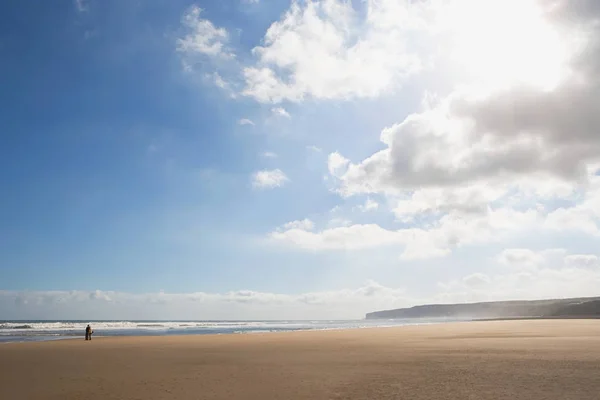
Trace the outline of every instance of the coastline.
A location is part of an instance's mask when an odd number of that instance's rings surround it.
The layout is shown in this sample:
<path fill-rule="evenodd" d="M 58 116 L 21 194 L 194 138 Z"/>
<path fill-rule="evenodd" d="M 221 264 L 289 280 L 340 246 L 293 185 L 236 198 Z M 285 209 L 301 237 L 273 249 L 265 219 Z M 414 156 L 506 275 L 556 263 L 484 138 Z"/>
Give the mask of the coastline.
<path fill-rule="evenodd" d="M 572 316 L 540 316 L 518 317 L 509 317 L 487 318 L 481 318 L 473 319 L 472 321 L 490 322 L 493 321 L 517 321 L 540 320 L 595 320 L 600 319 L 600 315 L 594 316 L 587 315 L 583 316 L 578 316 L 574 315 Z"/>

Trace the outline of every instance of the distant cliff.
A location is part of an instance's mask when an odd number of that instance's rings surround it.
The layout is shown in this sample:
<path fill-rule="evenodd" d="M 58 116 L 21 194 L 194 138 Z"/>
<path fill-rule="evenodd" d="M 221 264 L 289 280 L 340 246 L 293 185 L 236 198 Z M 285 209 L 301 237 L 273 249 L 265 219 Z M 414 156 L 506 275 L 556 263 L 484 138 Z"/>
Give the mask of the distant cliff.
<path fill-rule="evenodd" d="M 530 317 L 600 317 L 600 297 L 594 298 L 579 298 L 546 300 L 487 302 L 464 304 L 444 304 L 424 305 L 407 308 L 374 312 L 366 314 L 366 319 L 394 319 L 417 318 L 509 318 Z"/>

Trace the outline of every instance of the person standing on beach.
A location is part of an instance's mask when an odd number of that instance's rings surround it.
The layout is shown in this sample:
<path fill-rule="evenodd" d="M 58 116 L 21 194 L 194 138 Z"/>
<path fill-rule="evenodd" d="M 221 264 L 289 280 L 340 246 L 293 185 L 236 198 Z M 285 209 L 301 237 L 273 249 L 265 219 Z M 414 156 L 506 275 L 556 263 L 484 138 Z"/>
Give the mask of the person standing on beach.
<path fill-rule="evenodd" d="M 88 324 L 85 330 L 85 340 L 91 340 L 92 331 L 90 325 Z"/>

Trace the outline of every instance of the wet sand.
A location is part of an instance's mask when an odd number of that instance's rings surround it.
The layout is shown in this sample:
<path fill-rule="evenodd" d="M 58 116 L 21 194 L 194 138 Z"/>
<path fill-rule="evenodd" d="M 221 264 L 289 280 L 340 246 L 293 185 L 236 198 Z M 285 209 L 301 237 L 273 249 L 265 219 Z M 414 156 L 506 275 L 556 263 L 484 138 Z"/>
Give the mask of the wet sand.
<path fill-rule="evenodd" d="M 0 399 L 145 399 L 397 399 L 416 400 L 457 399 L 598 400 L 600 396 L 600 320 L 536 320 L 532 321 L 495 321 L 393 328 L 361 329 L 357 330 L 210 336 L 94 338 L 90 343 L 82 339 L 37 343 L 15 343 L 0 345 Z"/>

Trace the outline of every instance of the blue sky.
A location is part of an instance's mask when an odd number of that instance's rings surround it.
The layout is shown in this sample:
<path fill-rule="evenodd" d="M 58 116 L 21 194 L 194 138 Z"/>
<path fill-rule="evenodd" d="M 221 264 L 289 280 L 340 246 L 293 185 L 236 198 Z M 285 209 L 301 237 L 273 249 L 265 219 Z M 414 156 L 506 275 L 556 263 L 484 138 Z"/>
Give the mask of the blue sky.
<path fill-rule="evenodd" d="M 90 289 L 153 290 L 242 289 L 246 284 L 263 290 L 275 285 L 292 291 L 299 281 L 307 285 L 320 275 L 320 267 L 308 272 L 310 261 L 300 255 L 267 254 L 253 246 L 251 238 L 287 221 L 288 216 L 329 210 L 337 201 L 319 181 L 326 168 L 326 155 L 312 155 L 306 146 L 328 141 L 302 134 L 310 122 L 294 128 L 286 121 L 272 121 L 266 127 L 239 127 L 239 118 L 264 114 L 261 106 L 249 101 L 230 101 L 216 88 L 205 85 L 182 73 L 180 57 L 174 49 L 181 16 L 192 3 L 152 2 L 146 5 L 118 2 L 97 4 L 90 1 L 82 13 L 72 4 L 65 1 L 61 8 L 48 4 L 31 17 L 24 3 L 19 7 L 4 5 L 3 59 L 10 60 L 2 69 L 9 89 L 4 91 L 2 116 L 7 128 L 3 137 L 3 181 L 8 189 L 3 201 L 3 259 L 2 280 L 9 289 Z M 286 166 L 297 184 L 285 193 L 255 193 L 248 180 L 249 171 L 276 164 L 259 156 L 264 151 L 279 151 L 277 164 Z M 203 5 L 214 19 L 232 25 L 243 20 L 245 42 L 273 11 L 272 6 L 252 5 L 244 6 L 232 1 L 230 5 Z M 279 283 L 269 283 L 263 278 L 280 264 L 297 265 L 297 270 L 277 271 Z M 241 244 L 232 255 L 232 240 Z"/>
<path fill-rule="evenodd" d="M 39 3 L 7 2 L 0 5 L 0 184 L 0 317 L 78 317 L 86 308 L 105 318 L 157 317 L 358 318 L 371 309 L 406 306 L 429 301 L 465 301 L 597 294 L 600 272 L 597 249 L 600 211 L 600 150 L 593 107 L 600 94 L 593 18 L 600 10 L 589 0 L 571 6 L 566 0 L 551 10 L 546 0 L 481 4 L 468 0 L 410 3 L 397 0 L 369 1 L 119 1 L 82 0 Z M 170 296 L 166 310 L 150 307 L 155 296 Z M 200 308 L 191 307 L 187 297 L 200 294 L 208 299 Z M 511 33 L 502 28 L 509 18 L 515 23 Z"/>

